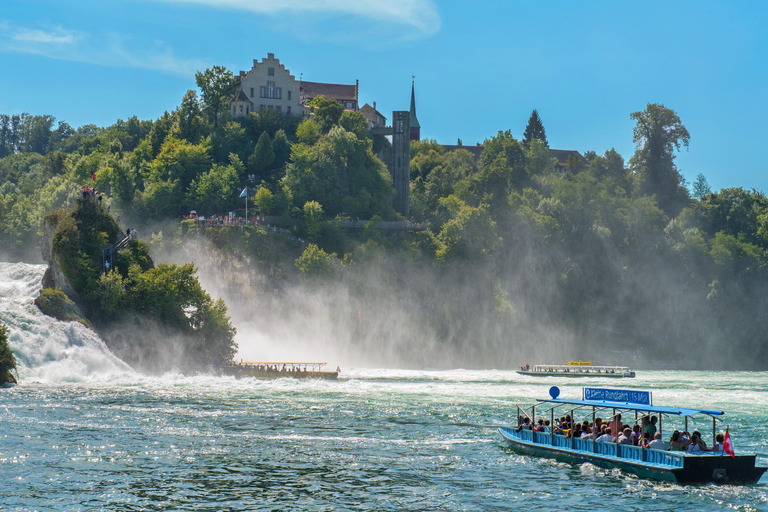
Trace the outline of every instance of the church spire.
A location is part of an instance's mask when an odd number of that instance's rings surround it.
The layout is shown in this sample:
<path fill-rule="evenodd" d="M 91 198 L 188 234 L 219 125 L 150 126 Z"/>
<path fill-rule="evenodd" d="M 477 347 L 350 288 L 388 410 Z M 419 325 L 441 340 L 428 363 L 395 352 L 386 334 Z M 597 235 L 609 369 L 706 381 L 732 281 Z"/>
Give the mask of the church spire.
<path fill-rule="evenodd" d="M 410 114 L 410 140 L 420 141 L 420 124 L 418 120 L 416 115 L 415 96 L 415 76 L 412 76 L 412 89 L 411 93 Z"/>

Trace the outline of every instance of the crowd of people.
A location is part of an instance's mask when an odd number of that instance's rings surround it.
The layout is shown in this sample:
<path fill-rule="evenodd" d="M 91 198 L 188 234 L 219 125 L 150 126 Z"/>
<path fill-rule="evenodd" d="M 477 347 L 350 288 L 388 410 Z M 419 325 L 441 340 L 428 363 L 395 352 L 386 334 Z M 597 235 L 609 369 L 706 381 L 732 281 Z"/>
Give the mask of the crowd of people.
<path fill-rule="evenodd" d="M 601 417 L 595 417 L 593 423 L 586 419 L 581 422 L 573 421 L 569 414 L 555 420 L 555 425 L 550 425 L 550 420 L 540 419 L 534 424 L 529 417 L 520 417 L 517 431 L 526 430 L 563 435 L 569 438 L 593 439 L 597 442 L 617 442 L 621 444 L 668 451 L 679 451 L 691 453 L 706 452 L 722 452 L 724 438 L 723 434 L 717 434 L 715 446 L 708 447 L 700 432 L 696 430 L 692 433 L 684 431 L 675 430 L 667 443 L 662 438 L 662 433 L 657 430 L 658 417 L 654 415 L 647 415 L 642 417 L 641 424 L 622 424 L 620 413 L 608 421 L 604 421 Z"/>

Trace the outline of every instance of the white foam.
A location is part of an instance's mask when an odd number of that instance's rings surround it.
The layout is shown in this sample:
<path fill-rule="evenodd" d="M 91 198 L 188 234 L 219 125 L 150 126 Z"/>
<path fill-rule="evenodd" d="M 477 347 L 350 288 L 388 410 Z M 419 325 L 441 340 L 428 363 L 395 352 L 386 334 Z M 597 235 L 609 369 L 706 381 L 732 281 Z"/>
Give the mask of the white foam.
<path fill-rule="evenodd" d="M 34 300 L 38 295 L 46 265 L 0 262 L 0 316 L 10 330 L 9 342 L 17 360 L 17 371 L 21 381 L 54 382 L 78 382 L 92 380 L 110 380 L 121 374 L 133 373 L 130 367 L 112 354 L 96 333 L 77 322 L 63 322 L 45 315 L 34 305 Z"/>

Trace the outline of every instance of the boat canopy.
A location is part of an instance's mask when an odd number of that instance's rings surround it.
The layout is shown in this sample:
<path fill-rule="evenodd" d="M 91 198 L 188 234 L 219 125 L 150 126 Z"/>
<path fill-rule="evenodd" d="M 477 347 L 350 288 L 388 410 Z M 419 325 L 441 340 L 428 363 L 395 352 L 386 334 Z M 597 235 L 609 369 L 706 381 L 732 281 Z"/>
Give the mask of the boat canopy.
<path fill-rule="evenodd" d="M 621 402 L 603 401 L 575 399 L 554 398 L 556 399 L 538 399 L 537 402 L 541 402 L 552 403 L 560 405 L 570 405 L 596 407 L 604 408 L 611 407 L 618 409 L 630 410 L 643 412 L 687 416 L 692 416 L 698 414 L 703 414 L 711 416 L 720 416 L 725 415 L 723 411 L 699 409 L 644 405 Z"/>

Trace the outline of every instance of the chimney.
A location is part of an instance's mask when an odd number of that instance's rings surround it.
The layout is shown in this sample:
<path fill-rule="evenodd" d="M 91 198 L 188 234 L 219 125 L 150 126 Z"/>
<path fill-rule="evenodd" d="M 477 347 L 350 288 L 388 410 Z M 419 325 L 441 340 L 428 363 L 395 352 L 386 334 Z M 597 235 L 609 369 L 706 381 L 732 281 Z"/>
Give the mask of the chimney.
<path fill-rule="evenodd" d="M 374 100 L 373 105 L 373 109 L 376 110 L 376 103 Z"/>

